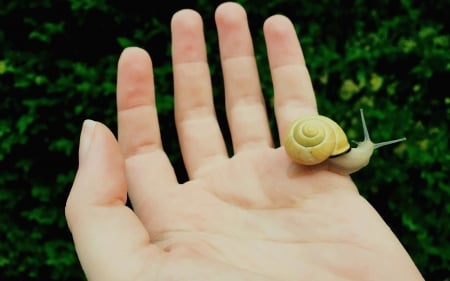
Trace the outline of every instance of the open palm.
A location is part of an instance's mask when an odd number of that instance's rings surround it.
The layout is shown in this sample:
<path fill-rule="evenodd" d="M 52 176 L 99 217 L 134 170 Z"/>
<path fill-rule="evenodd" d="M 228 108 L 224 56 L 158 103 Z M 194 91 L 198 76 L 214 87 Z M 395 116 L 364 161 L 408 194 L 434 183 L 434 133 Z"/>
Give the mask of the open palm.
<path fill-rule="evenodd" d="M 82 266 L 89 280 L 190 280 L 423 280 L 403 247 L 380 217 L 360 195 L 350 178 L 328 171 L 326 166 L 311 168 L 293 164 L 282 148 L 273 147 L 245 13 L 236 3 L 224 3 L 217 9 L 216 16 L 225 86 L 227 115 L 233 142 L 234 156 L 229 158 L 215 115 L 200 15 L 190 10 L 179 11 L 172 19 L 173 63 L 175 95 L 175 117 L 180 145 L 190 180 L 182 185 L 178 184 L 172 167 L 162 147 L 155 104 L 151 59 L 146 52 L 138 48 L 128 48 L 123 52 L 118 65 L 117 95 L 119 131 L 119 142 L 102 123 L 88 121 L 84 124 L 80 144 L 80 160 L 79 169 L 66 208 L 66 214 Z M 284 16 L 273 16 L 266 21 L 264 28 L 275 93 L 275 110 L 280 137 L 284 134 L 290 122 L 303 115 L 317 114 L 314 95 L 301 50 L 292 24 Z M 128 193 L 134 209 L 125 206 Z"/>

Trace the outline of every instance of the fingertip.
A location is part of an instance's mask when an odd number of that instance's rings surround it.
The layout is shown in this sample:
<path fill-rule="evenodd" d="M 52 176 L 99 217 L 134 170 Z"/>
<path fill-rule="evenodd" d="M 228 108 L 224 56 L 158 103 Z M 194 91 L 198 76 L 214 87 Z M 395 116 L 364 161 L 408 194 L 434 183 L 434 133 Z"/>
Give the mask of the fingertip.
<path fill-rule="evenodd" d="M 171 22 L 172 46 L 172 58 L 174 65 L 181 63 L 202 62 L 207 62 L 205 41 L 203 31 L 203 24 L 202 19 L 199 13 L 190 9 L 185 9 L 177 12 L 173 15 Z"/>
<path fill-rule="evenodd" d="M 147 51 L 139 47 L 126 47 L 122 52 L 120 56 L 118 62 L 118 66 L 117 85 L 119 92 L 123 81 L 132 82 L 141 78 L 147 79 L 152 72 L 152 61 L 150 56 Z"/>
<path fill-rule="evenodd" d="M 202 19 L 200 14 L 196 11 L 192 9 L 183 9 L 173 14 L 171 21 L 171 25 L 172 29 L 183 28 L 187 29 L 191 29 L 197 27 L 199 26 L 197 25 L 202 25 Z"/>
<path fill-rule="evenodd" d="M 283 15 L 273 15 L 265 21 L 263 26 L 269 60 L 272 69 L 282 66 L 300 64 L 305 64 L 305 62 L 299 40 L 294 26 L 290 19 Z"/>
<path fill-rule="evenodd" d="M 236 3 L 226 2 L 218 7 L 216 10 L 215 17 L 219 40 L 220 55 L 222 60 L 226 60 L 232 58 L 249 58 L 254 57 L 253 44 L 245 10 L 242 6 Z"/>
<path fill-rule="evenodd" d="M 117 93 L 116 97 L 117 101 L 117 107 L 119 111 L 144 104 L 153 99 L 154 88 L 153 83 L 153 66 L 151 58 L 147 51 L 138 47 L 128 47 L 123 50 L 118 61 L 117 74 L 117 85 L 116 87 Z"/>
<path fill-rule="evenodd" d="M 291 32 L 295 30 L 294 26 L 292 22 L 289 18 L 285 16 L 280 14 L 276 14 L 266 19 L 263 25 L 263 29 L 266 34 L 266 35 L 275 36 L 284 36 L 287 32 Z"/>
<path fill-rule="evenodd" d="M 138 47 L 132 46 L 134 47 L 128 47 L 124 49 L 123 50 L 119 57 L 118 64 L 119 69 L 126 65 L 132 65 L 137 66 L 142 65 L 142 62 L 147 62 L 151 64 L 151 58 L 147 51 L 145 49 Z"/>
<path fill-rule="evenodd" d="M 240 4 L 232 2 L 226 2 L 221 4 L 216 8 L 215 15 L 215 19 L 218 24 L 232 25 L 239 24 L 244 20 L 246 20 L 247 15 L 245 10 Z"/>

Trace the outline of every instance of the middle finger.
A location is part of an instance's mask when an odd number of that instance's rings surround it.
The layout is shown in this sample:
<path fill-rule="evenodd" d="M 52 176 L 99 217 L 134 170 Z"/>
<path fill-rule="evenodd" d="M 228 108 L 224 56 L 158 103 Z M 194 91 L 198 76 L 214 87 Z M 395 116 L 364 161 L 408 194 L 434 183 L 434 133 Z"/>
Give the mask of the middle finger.
<path fill-rule="evenodd" d="M 210 73 L 208 65 L 201 17 L 197 12 L 190 10 L 183 10 L 176 13 L 172 19 L 172 49 L 175 96 L 175 116 L 179 140 L 183 158 L 188 174 L 191 179 L 198 176 L 216 163 L 228 158 L 227 151 L 221 131 L 216 118 L 213 101 Z"/>
<path fill-rule="evenodd" d="M 245 149 L 250 149 L 256 147 L 268 147 L 272 145 L 272 141 L 266 110 L 258 76 L 257 65 L 255 60 L 251 36 L 248 25 L 245 10 L 240 5 L 233 3 L 225 3 L 218 7 L 216 11 L 216 20 L 219 39 L 219 44 L 223 70 L 226 101 L 227 115 L 235 153 Z"/>

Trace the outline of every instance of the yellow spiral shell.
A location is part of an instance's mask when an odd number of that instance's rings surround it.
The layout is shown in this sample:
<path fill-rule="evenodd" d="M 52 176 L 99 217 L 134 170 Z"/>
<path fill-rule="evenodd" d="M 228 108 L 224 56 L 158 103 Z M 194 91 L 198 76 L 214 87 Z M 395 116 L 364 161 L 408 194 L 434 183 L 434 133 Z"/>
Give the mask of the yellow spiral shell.
<path fill-rule="evenodd" d="M 311 116 L 298 119 L 290 127 L 284 142 L 285 149 L 290 158 L 297 163 L 305 165 L 314 165 L 322 162 L 326 160 L 330 157 L 337 156 L 347 152 L 350 150 L 350 145 L 344 132 L 338 124 L 332 120 L 324 116 Z"/>

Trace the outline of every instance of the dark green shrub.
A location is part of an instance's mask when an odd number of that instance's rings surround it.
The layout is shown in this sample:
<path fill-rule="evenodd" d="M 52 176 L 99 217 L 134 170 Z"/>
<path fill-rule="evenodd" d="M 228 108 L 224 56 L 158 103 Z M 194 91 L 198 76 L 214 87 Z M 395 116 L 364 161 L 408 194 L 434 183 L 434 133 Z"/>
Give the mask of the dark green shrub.
<path fill-rule="evenodd" d="M 123 47 L 134 45 L 142 46 L 150 52 L 154 61 L 157 96 L 163 136 L 173 135 L 169 24 L 171 15 L 180 8 L 192 7 L 204 15 L 210 61 L 218 104 L 222 103 L 223 93 L 213 15 L 217 2 L 200 0 L 169 4 L 163 8 L 156 5 L 149 9 L 139 1 L 113 2 L 86 0 L 46 1 L 6 1 L 0 4 L 0 94 L 0 241 L 0 276 L 2 280 L 79 280 L 83 278 L 64 219 L 64 204 L 76 170 L 78 137 L 82 121 L 87 118 L 99 120 L 115 129 L 115 80 L 117 59 Z M 389 223 L 429 281 L 448 274 L 450 259 L 450 228 L 447 221 L 450 213 L 450 194 L 448 141 L 450 97 L 445 90 L 450 71 L 448 1 L 423 2 L 411 0 L 374 2 L 322 0 L 310 2 L 300 1 L 273 0 L 264 2 L 240 1 L 248 10 L 264 90 L 270 109 L 272 92 L 261 28 L 265 18 L 275 13 L 285 14 L 295 22 L 317 95 L 320 111 L 341 123 L 351 139 L 360 140 L 362 136 L 358 110 L 364 107 L 372 138 L 377 141 L 405 136 L 409 139 L 400 145 L 378 151 L 370 166 L 354 176 L 361 191 Z M 164 145 L 180 174 L 180 180 L 186 180 L 176 141 Z M 223 105 L 218 105 L 218 115 L 221 123 L 225 124 Z"/>

